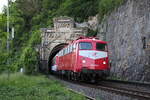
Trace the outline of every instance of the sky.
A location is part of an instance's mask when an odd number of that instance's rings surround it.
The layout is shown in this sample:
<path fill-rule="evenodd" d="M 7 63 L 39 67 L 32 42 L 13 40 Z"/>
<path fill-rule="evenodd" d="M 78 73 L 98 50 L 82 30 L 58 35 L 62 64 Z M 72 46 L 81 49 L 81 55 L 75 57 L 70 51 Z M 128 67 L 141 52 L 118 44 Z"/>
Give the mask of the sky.
<path fill-rule="evenodd" d="M 7 5 L 7 0 L 0 0 L 0 13 L 2 13 L 3 7 L 5 5 Z"/>

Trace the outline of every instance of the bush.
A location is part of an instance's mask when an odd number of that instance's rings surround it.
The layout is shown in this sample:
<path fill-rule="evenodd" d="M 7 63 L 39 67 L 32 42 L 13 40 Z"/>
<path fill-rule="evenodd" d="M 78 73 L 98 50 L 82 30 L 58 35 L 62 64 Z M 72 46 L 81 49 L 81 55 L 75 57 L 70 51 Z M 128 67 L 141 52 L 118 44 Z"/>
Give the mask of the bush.
<path fill-rule="evenodd" d="M 29 74 L 28 75 L 32 74 L 36 74 L 37 73 L 38 59 L 38 53 L 33 49 L 35 48 L 29 47 L 25 48 L 25 49 L 22 56 L 23 56 L 22 59 L 23 65 L 25 70 L 25 74 Z"/>
<path fill-rule="evenodd" d="M 94 35 L 94 38 L 97 34 L 98 30 L 93 31 L 95 30 L 90 30 L 89 28 L 87 35 L 85 36 L 89 37 L 93 37 Z"/>
<path fill-rule="evenodd" d="M 5 52 L 0 52 L 0 73 L 6 70 L 7 70 L 8 66 L 7 65 L 8 54 Z"/>
<path fill-rule="evenodd" d="M 99 5 L 99 11 L 100 19 L 101 21 L 104 17 L 104 15 L 105 15 L 112 11 L 116 8 L 123 3 L 123 0 L 100 0 Z"/>
<path fill-rule="evenodd" d="M 81 22 L 82 22 L 88 19 L 89 16 L 95 16 L 98 12 L 98 1 L 100 0 L 64 0 L 64 1 L 61 5 L 59 9 L 57 9 L 57 12 L 56 12 L 58 16 L 63 16 L 63 15 L 72 17 L 76 20 L 74 21 Z"/>
<path fill-rule="evenodd" d="M 25 72 L 24 70 L 25 74 L 32 75 L 30 74 L 35 74 L 37 73 L 38 65 L 38 56 L 39 58 L 38 52 L 35 51 L 35 49 L 36 45 L 37 45 L 39 44 L 41 39 L 40 38 L 40 32 L 38 29 L 37 31 L 33 31 L 31 36 L 29 40 L 28 40 L 26 44 L 22 49 L 20 54 L 17 54 L 21 56 L 17 57 L 16 56 L 16 61 L 14 61 L 13 65 L 12 63 L 12 67 L 14 70 L 12 71 L 17 71 L 21 69 L 22 68 L 24 68 Z"/>

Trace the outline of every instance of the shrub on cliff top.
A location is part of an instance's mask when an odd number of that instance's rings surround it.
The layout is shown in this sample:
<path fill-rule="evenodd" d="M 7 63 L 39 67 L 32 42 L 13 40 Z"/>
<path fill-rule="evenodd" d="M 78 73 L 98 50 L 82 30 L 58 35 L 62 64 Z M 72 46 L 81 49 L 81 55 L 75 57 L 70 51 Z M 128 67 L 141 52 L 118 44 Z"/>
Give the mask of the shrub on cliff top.
<path fill-rule="evenodd" d="M 123 3 L 123 0 L 100 0 L 99 5 L 99 10 L 100 20 L 101 20 L 105 17 L 103 16 L 109 13 L 119 6 Z"/>

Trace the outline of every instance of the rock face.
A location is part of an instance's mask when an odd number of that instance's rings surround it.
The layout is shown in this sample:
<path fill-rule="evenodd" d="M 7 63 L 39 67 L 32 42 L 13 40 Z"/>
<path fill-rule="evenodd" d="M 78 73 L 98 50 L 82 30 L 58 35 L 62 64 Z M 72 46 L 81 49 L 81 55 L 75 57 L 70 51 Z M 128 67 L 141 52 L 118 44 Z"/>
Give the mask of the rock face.
<path fill-rule="evenodd" d="M 75 24 L 78 29 L 79 26 L 79 28 L 83 27 L 81 28 L 86 28 L 96 31 L 98 27 L 98 15 L 94 16 L 90 16 L 87 21 L 88 22 L 78 23 L 76 22 Z"/>
<path fill-rule="evenodd" d="M 112 64 L 111 71 L 112 75 L 119 77 L 123 79 L 138 81 L 150 81 L 150 0 L 126 0 L 126 2 L 121 6 L 113 12 L 100 24 L 98 29 L 99 31 L 98 36 L 104 35 L 104 39 L 109 42 L 108 44 L 110 53 L 110 57 Z"/>

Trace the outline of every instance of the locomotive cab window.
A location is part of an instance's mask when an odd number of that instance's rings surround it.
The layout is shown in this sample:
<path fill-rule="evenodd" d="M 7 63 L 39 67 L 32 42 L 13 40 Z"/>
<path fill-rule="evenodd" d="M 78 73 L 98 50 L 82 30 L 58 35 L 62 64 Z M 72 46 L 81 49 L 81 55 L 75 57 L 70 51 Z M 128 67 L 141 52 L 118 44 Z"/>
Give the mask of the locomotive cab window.
<path fill-rule="evenodd" d="M 106 46 L 108 45 L 100 43 L 96 43 L 96 50 L 105 51 L 107 51 L 107 47 Z"/>
<path fill-rule="evenodd" d="M 92 43 L 88 42 L 80 42 L 79 45 L 79 49 L 82 50 L 91 50 L 92 48 Z"/>

